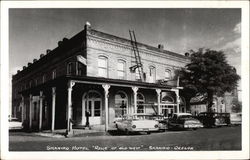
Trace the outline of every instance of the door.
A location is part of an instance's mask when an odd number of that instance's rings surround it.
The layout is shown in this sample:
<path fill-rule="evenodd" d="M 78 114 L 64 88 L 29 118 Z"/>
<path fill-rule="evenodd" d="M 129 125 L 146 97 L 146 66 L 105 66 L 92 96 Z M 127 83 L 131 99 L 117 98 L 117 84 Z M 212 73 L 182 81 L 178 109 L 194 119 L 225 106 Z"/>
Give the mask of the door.
<path fill-rule="evenodd" d="M 89 113 L 89 124 L 92 125 L 101 124 L 101 100 L 99 99 L 91 99 L 87 101 L 87 105 L 85 107 L 85 111 L 88 111 Z M 85 117 L 85 123 L 86 121 L 86 115 Z"/>
<path fill-rule="evenodd" d="M 101 124 L 102 106 L 102 100 L 100 94 L 96 92 L 90 92 L 83 98 L 82 109 L 82 125 L 85 125 L 86 123 L 87 118 L 86 113 L 87 111 L 89 114 L 89 125 L 96 125 Z"/>

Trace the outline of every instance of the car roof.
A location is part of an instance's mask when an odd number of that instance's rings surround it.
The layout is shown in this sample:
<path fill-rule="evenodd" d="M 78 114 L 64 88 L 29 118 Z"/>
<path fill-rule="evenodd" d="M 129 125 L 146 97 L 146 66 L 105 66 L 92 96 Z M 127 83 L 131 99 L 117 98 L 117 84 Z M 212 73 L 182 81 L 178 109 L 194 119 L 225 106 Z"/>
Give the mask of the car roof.
<path fill-rule="evenodd" d="M 134 113 L 132 114 L 126 114 L 123 116 L 136 116 L 140 115 L 145 116 L 143 115 L 147 116 L 151 116 L 152 114 L 138 113 Z"/>
<path fill-rule="evenodd" d="M 173 113 L 178 116 L 187 115 L 193 115 L 190 113 Z"/>

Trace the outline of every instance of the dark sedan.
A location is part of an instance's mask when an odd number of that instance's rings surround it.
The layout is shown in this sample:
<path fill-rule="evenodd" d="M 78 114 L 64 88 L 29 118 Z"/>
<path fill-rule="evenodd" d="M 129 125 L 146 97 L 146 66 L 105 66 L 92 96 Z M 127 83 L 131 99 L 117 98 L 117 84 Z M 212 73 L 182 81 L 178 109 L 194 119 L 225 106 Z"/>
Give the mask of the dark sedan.
<path fill-rule="evenodd" d="M 174 113 L 172 117 L 169 119 L 168 124 L 168 129 L 191 129 L 195 130 L 199 128 L 202 128 L 203 126 L 203 124 L 197 119 L 192 116 L 192 114 L 188 113 Z"/>

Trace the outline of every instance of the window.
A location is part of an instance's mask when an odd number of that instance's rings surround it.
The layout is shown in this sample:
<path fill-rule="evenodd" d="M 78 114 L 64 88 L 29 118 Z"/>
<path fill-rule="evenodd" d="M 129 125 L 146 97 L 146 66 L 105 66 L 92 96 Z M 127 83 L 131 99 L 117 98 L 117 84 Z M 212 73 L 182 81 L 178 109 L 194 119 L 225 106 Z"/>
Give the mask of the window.
<path fill-rule="evenodd" d="M 71 62 L 70 61 L 67 65 L 67 74 L 70 75 L 73 73 L 73 63 Z"/>
<path fill-rule="evenodd" d="M 126 65 L 125 67 L 126 62 L 122 60 L 118 60 L 117 67 L 118 80 L 119 79 L 125 79 L 125 71 Z"/>
<path fill-rule="evenodd" d="M 56 70 L 55 68 L 52 72 L 52 79 L 55 79 L 56 77 Z"/>
<path fill-rule="evenodd" d="M 46 75 L 44 74 L 42 77 L 42 83 L 45 83 L 46 79 Z"/>
<path fill-rule="evenodd" d="M 123 92 L 119 91 L 115 96 L 115 117 L 120 117 L 124 115 L 125 114 L 127 114 L 127 100 L 128 102 L 126 94 Z"/>
<path fill-rule="evenodd" d="M 83 74 L 84 76 L 84 65 L 82 63 L 78 62 L 76 62 L 76 75 L 82 76 Z"/>
<path fill-rule="evenodd" d="M 135 73 L 136 77 L 135 78 L 136 80 L 140 80 L 140 77 L 138 68 L 136 68 Z"/>
<path fill-rule="evenodd" d="M 138 93 L 137 96 L 137 113 L 144 113 L 145 112 L 144 107 L 143 103 L 144 104 L 145 103 L 144 96 L 140 93 Z"/>
<path fill-rule="evenodd" d="M 156 70 L 154 66 L 150 66 L 149 69 L 149 82 L 154 83 L 156 79 Z"/>
<path fill-rule="evenodd" d="M 171 70 L 167 69 L 165 69 L 165 80 L 167 80 L 171 79 Z"/>
<path fill-rule="evenodd" d="M 108 59 L 107 58 L 103 56 L 99 56 L 98 59 L 98 76 L 107 78 L 108 76 Z"/>

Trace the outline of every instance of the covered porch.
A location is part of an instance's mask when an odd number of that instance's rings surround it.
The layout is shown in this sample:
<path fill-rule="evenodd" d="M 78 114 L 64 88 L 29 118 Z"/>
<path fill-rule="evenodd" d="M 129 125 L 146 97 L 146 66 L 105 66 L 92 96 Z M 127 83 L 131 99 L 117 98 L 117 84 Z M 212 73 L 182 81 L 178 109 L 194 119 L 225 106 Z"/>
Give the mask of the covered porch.
<path fill-rule="evenodd" d="M 106 131 L 111 130 L 115 118 L 120 117 L 125 114 L 139 113 L 156 114 L 160 114 L 167 117 L 174 113 L 181 112 L 179 91 L 180 87 L 174 86 L 168 86 L 160 84 L 139 82 L 123 80 L 118 80 L 102 78 L 77 76 L 64 76 L 47 83 L 22 92 L 23 97 L 21 105 L 23 105 L 22 121 L 26 123 L 27 128 L 31 129 L 35 128 L 40 131 L 46 128 L 51 128 L 52 133 L 56 129 L 62 128 L 66 129 L 66 134 L 72 134 L 73 128 L 85 128 L 83 127 L 102 128 Z M 33 115 L 37 115 L 35 120 Z"/>

